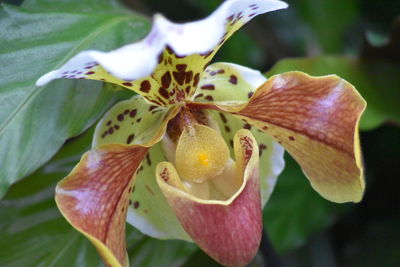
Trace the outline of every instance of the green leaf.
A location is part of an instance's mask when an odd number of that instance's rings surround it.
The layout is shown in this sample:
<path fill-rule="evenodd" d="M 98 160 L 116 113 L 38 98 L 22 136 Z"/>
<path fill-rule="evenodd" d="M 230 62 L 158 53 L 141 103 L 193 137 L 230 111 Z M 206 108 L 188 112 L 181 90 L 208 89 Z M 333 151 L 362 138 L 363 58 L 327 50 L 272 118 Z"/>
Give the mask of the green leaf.
<path fill-rule="evenodd" d="M 0 204 L 0 260 L 0 266 L 101 266 L 101 262 L 93 246 L 78 232 L 72 229 L 59 212 L 54 201 L 54 190 L 56 182 L 71 169 L 78 160 L 82 152 L 89 147 L 91 136 L 87 134 L 82 138 L 76 139 L 65 147 L 53 160 L 28 178 L 14 185 Z"/>
<path fill-rule="evenodd" d="M 44 11 L 69 12 L 89 13 L 104 14 L 115 14 L 120 15 L 124 13 L 132 15 L 132 12 L 130 11 L 117 0 L 57 0 L 57 4 L 54 4 L 54 0 L 24 0 L 22 7 L 32 10 Z"/>
<path fill-rule="evenodd" d="M 56 1 L 32 0 L 24 2 L 24 8 L 19 8 L 3 5 L 0 11 L 0 101 L 1 105 L 0 120 L 0 198 L 4 195 L 10 184 L 31 173 L 52 157 L 68 137 L 77 135 L 90 126 L 116 99 L 115 90 L 105 89 L 102 83 L 95 81 L 58 80 L 38 89 L 34 84 L 40 76 L 60 66 L 79 51 L 91 48 L 103 50 L 110 50 L 139 39 L 148 31 L 148 22 L 143 18 L 119 8 L 112 9 L 115 1 L 76 1 Z M 112 10 L 111 14 L 105 13 Z"/>
<path fill-rule="evenodd" d="M 400 125 L 400 111 L 399 107 L 400 91 L 400 65 L 393 62 L 385 61 L 364 61 L 360 59 L 352 59 L 341 56 L 320 56 L 322 57 L 310 58 L 288 59 L 279 61 L 266 75 L 269 76 L 288 71 L 296 70 L 303 71 L 311 75 L 320 75 L 335 74 L 345 79 L 354 85 L 367 102 L 367 108 L 361 119 L 360 126 L 362 130 L 369 130 L 377 127 L 388 121 L 394 122 Z"/>
<path fill-rule="evenodd" d="M 128 254 L 130 258 L 130 266 L 136 266 L 140 267 L 144 266 L 153 267 L 176 266 L 181 266 L 194 252 L 199 250 L 196 245 L 184 241 L 172 240 L 159 240 L 148 237 L 143 237 L 141 241 L 137 242 L 128 250 Z"/>
<path fill-rule="evenodd" d="M 68 142 L 52 160 L 29 177 L 13 185 L 3 200 L 0 201 L 0 266 L 55 266 L 59 267 L 66 266 L 103 266 L 100 258 L 94 247 L 85 237 L 70 226 L 59 212 L 54 201 L 54 192 L 55 184 L 73 168 L 84 151 L 90 149 L 92 130 L 82 136 Z M 196 249 L 196 245 L 180 241 L 159 241 L 143 235 L 128 225 L 128 252 L 132 266 L 176 266 L 185 261 Z"/>
<path fill-rule="evenodd" d="M 310 184 L 295 161 L 286 153 L 285 161 L 286 166 L 279 178 L 271 198 L 264 209 L 264 227 L 277 251 L 281 253 L 298 247 L 304 244 L 309 238 L 313 234 L 324 229 L 332 224 L 335 220 L 336 216 L 352 204 L 336 204 L 322 198 L 317 192 L 313 190 Z"/>
<path fill-rule="evenodd" d="M 293 1 L 293 6 L 297 8 L 300 14 L 316 35 L 324 51 L 328 53 L 336 52 L 342 50 L 345 29 L 357 18 L 358 12 L 357 2 L 354 0 L 326 0 L 322 1 L 318 0 L 304 0 L 302 1 Z"/>

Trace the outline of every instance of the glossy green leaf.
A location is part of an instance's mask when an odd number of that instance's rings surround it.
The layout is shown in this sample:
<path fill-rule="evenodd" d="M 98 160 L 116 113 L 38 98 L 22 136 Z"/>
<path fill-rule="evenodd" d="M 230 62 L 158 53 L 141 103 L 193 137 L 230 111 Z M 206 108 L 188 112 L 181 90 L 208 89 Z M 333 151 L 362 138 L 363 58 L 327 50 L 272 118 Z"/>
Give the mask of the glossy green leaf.
<path fill-rule="evenodd" d="M 87 134 L 82 138 L 75 140 L 69 144 L 49 163 L 27 178 L 15 184 L 0 203 L 0 266 L 102 266 L 101 261 L 92 245 L 78 232 L 68 224 L 59 212 L 54 201 L 54 191 L 55 185 L 74 165 L 79 159 L 81 153 L 89 148 L 91 136 Z"/>
<path fill-rule="evenodd" d="M 114 1 L 74 0 L 68 1 L 27 0 L 21 9 L 4 4 L 0 10 L 0 101 L 1 105 L 0 120 L 0 197 L 2 197 L 12 183 L 31 173 L 52 157 L 68 137 L 77 135 L 90 126 L 116 99 L 114 90 L 103 88 L 103 83 L 92 81 L 58 80 L 38 89 L 34 84 L 40 76 L 60 66 L 79 51 L 91 48 L 103 50 L 110 50 L 141 38 L 148 31 L 148 22 L 143 18 L 116 7 Z"/>
<path fill-rule="evenodd" d="M 279 178 L 273 193 L 263 212 L 264 216 L 264 228 L 269 235 L 273 244 L 277 251 L 281 253 L 298 247 L 304 244 L 309 238 L 313 234 L 324 229 L 329 226 L 334 222 L 336 216 L 345 209 L 354 204 L 336 204 L 323 199 L 317 192 L 313 190 L 310 184 L 295 161 L 291 157 L 286 154 L 285 160 L 286 166 Z"/>
<path fill-rule="evenodd" d="M 400 91 L 400 65 L 393 62 L 385 61 L 363 61 L 359 59 L 352 59 L 341 56 L 320 56 L 322 57 L 310 58 L 288 59 L 279 61 L 267 74 L 268 77 L 283 72 L 295 70 L 303 71 L 311 75 L 320 75 L 335 74 L 345 79 L 353 84 L 367 102 L 367 108 L 361 119 L 360 126 L 362 130 L 369 130 L 377 127 L 388 121 L 400 124 L 400 111 L 399 107 Z"/>
<path fill-rule="evenodd" d="M 3 200 L 0 201 L 0 266 L 55 266 L 59 267 L 66 266 L 103 266 L 100 258 L 93 245 L 81 234 L 70 226 L 59 212 L 54 201 L 54 192 L 55 184 L 73 168 L 84 151 L 89 150 L 93 131 L 71 141 L 61 149 L 59 153 L 49 162 L 29 177 L 13 185 Z M 127 226 L 128 252 L 132 266 L 142 266 L 147 267 L 160 266 L 177 266 L 188 258 L 197 247 L 193 244 L 182 241 L 159 241 L 143 235 L 133 228 Z"/>

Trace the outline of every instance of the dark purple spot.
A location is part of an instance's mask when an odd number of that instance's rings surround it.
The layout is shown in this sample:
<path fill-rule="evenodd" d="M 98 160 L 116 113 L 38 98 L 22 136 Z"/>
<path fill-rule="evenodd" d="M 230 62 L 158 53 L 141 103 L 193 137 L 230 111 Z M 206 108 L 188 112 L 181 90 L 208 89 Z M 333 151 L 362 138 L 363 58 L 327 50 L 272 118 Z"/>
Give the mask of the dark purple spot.
<path fill-rule="evenodd" d="M 167 89 L 163 87 L 160 87 L 158 91 L 160 95 L 166 99 L 170 98 L 169 97 L 169 93 Z"/>
<path fill-rule="evenodd" d="M 185 83 L 190 83 L 192 81 L 193 77 L 193 72 L 191 71 L 187 72 L 185 74 Z"/>
<path fill-rule="evenodd" d="M 134 208 L 137 209 L 138 209 L 140 205 L 138 201 L 135 201 L 133 204 Z"/>
<path fill-rule="evenodd" d="M 199 98 L 203 96 L 205 94 L 199 93 L 201 94 L 196 95 L 195 98 Z"/>
<path fill-rule="evenodd" d="M 235 85 L 237 84 L 237 77 L 235 75 L 231 75 L 229 81 L 231 83 Z"/>
<path fill-rule="evenodd" d="M 165 72 L 161 78 L 161 83 L 164 88 L 169 88 L 169 87 L 171 83 L 171 75 L 169 71 L 166 72 L 166 74 Z"/>
<path fill-rule="evenodd" d="M 268 147 L 264 144 L 260 144 L 259 147 L 259 156 L 261 156 L 263 152 L 263 150 L 264 150 Z"/>
<path fill-rule="evenodd" d="M 196 87 L 197 87 L 200 77 L 200 74 L 198 73 L 196 73 L 193 80 L 193 86 Z"/>
<path fill-rule="evenodd" d="M 92 71 L 91 71 L 84 74 L 89 75 L 96 73 Z"/>
<path fill-rule="evenodd" d="M 226 132 L 230 132 L 231 131 L 230 127 L 226 125 L 225 128 Z"/>
<path fill-rule="evenodd" d="M 213 76 L 217 74 L 223 74 L 225 71 L 223 69 L 219 69 L 221 70 L 218 70 L 210 72 L 210 75 Z"/>
<path fill-rule="evenodd" d="M 124 119 L 124 115 L 123 114 L 119 114 L 117 117 L 118 121 L 123 121 Z"/>
<path fill-rule="evenodd" d="M 135 117 L 137 113 L 137 109 L 134 109 L 130 111 L 129 115 L 131 118 Z"/>
<path fill-rule="evenodd" d="M 150 91 L 151 87 L 151 85 L 149 81 L 147 80 L 143 80 L 145 81 L 142 81 L 140 85 L 140 89 L 139 90 L 143 92 L 148 93 Z"/>
<path fill-rule="evenodd" d="M 174 79 L 176 80 L 179 85 L 183 85 L 185 81 L 185 76 L 186 78 L 185 72 L 173 72 Z"/>
<path fill-rule="evenodd" d="M 251 125 L 247 123 L 245 124 L 244 124 L 243 128 L 246 129 L 250 130 L 251 129 Z"/>
<path fill-rule="evenodd" d="M 122 84 L 122 85 L 127 86 L 132 86 L 132 83 L 130 82 L 125 82 L 123 83 Z"/>
<path fill-rule="evenodd" d="M 130 144 L 134 139 L 135 136 L 136 135 L 132 134 L 128 136 L 127 140 L 127 144 Z"/>
<path fill-rule="evenodd" d="M 290 141 L 294 141 L 295 139 L 295 137 L 294 136 L 290 136 L 288 137 Z"/>
<path fill-rule="evenodd" d="M 220 116 L 222 121 L 224 122 L 222 123 L 227 123 L 227 120 L 224 114 L 223 113 L 219 113 Z"/>
<path fill-rule="evenodd" d="M 147 163 L 150 167 L 152 163 L 150 157 L 148 153 L 146 156 Z"/>
<path fill-rule="evenodd" d="M 200 88 L 204 90 L 215 90 L 215 86 L 212 84 L 207 84 L 200 87 Z"/>
<path fill-rule="evenodd" d="M 179 72 L 184 72 L 186 70 L 187 66 L 187 64 L 178 64 L 177 63 L 176 68 Z"/>
<path fill-rule="evenodd" d="M 207 95 L 205 98 L 206 100 L 213 101 L 214 100 L 212 96 L 211 95 Z"/>

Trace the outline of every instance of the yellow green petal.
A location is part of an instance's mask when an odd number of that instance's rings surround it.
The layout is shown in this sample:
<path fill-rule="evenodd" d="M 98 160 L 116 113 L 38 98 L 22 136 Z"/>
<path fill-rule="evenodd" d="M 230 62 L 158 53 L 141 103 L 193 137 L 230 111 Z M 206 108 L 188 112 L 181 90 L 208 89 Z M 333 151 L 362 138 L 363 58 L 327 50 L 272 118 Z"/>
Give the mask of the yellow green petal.
<path fill-rule="evenodd" d="M 146 144 L 149 146 L 157 142 L 163 137 L 168 121 L 175 116 L 179 108 L 175 107 L 167 108 L 150 104 L 138 95 L 136 95 L 130 99 L 117 103 L 111 110 L 106 113 L 98 124 L 95 131 L 93 142 L 93 147 L 103 144 Z"/>

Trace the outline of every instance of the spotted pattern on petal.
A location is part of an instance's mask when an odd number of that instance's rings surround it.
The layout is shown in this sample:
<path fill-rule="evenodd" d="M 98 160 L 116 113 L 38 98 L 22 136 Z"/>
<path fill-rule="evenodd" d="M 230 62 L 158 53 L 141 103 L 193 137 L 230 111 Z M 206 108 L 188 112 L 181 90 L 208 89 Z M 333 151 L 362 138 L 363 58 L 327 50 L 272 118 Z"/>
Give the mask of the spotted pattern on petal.
<path fill-rule="evenodd" d="M 199 102 L 224 102 L 224 104 L 231 104 L 229 103 L 237 104 L 246 102 L 255 89 L 246 79 L 239 70 L 235 67 L 236 65 L 224 63 L 216 63 L 209 66 L 206 70 L 199 83 L 199 85 L 194 96 L 194 101 Z"/>
<path fill-rule="evenodd" d="M 187 56 L 178 56 L 171 48 L 167 47 L 158 57 L 159 63 L 152 74 L 140 79 L 128 81 L 122 80 L 114 76 L 108 72 L 102 67 L 94 62 L 87 63 L 87 68 L 78 72 L 73 71 L 73 73 L 68 71 L 61 78 L 73 78 L 98 80 L 116 84 L 134 91 L 143 96 L 154 105 L 165 106 L 176 104 L 193 95 L 199 81 L 201 74 L 209 63 L 215 51 L 210 51 L 204 54 L 195 54 Z"/>
<path fill-rule="evenodd" d="M 96 129 L 93 141 L 93 145 L 117 143 L 122 144 L 144 144 L 148 143 L 154 139 L 160 139 L 163 135 L 166 124 L 174 115 L 178 107 L 168 108 L 150 104 L 137 95 L 128 100 L 122 101 L 115 105 L 102 119 L 97 126 Z"/>
<path fill-rule="evenodd" d="M 233 137 L 238 130 L 243 128 L 250 130 L 256 139 L 259 147 L 260 163 L 260 183 L 262 200 L 262 204 L 265 205 L 268 200 L 276 182 L 277 177 L 283 169 L 284 165 L 283 158 L 283 148 L 275 142 L 274 143 L 273 138 L 253 127 L 246 121 L 237 118 L 228 113 L 224 113 L 215 111 L 209 111 L 211 115 L 218 124 L 221 132 L 231 151 L 231 155 L 233 158 Z"/>
<path fill-rule="evenodd" d="M 159 57 L 159 63 L 152 75 L 137 80 L 132 83 L 132 86 L 124 86 L 135 91 L 144 96 L 149 101 L 157 105 L 166 106 L 178 103 L 193 95 L 196 87 L 197 87 L 201 74 L 206 66 L 208 65 L 211 58 L 211 54 L 207 55 L 201 55 L 197 54 L 186 56 L 178 56 L 171 48 L 167 47 Z"/>

